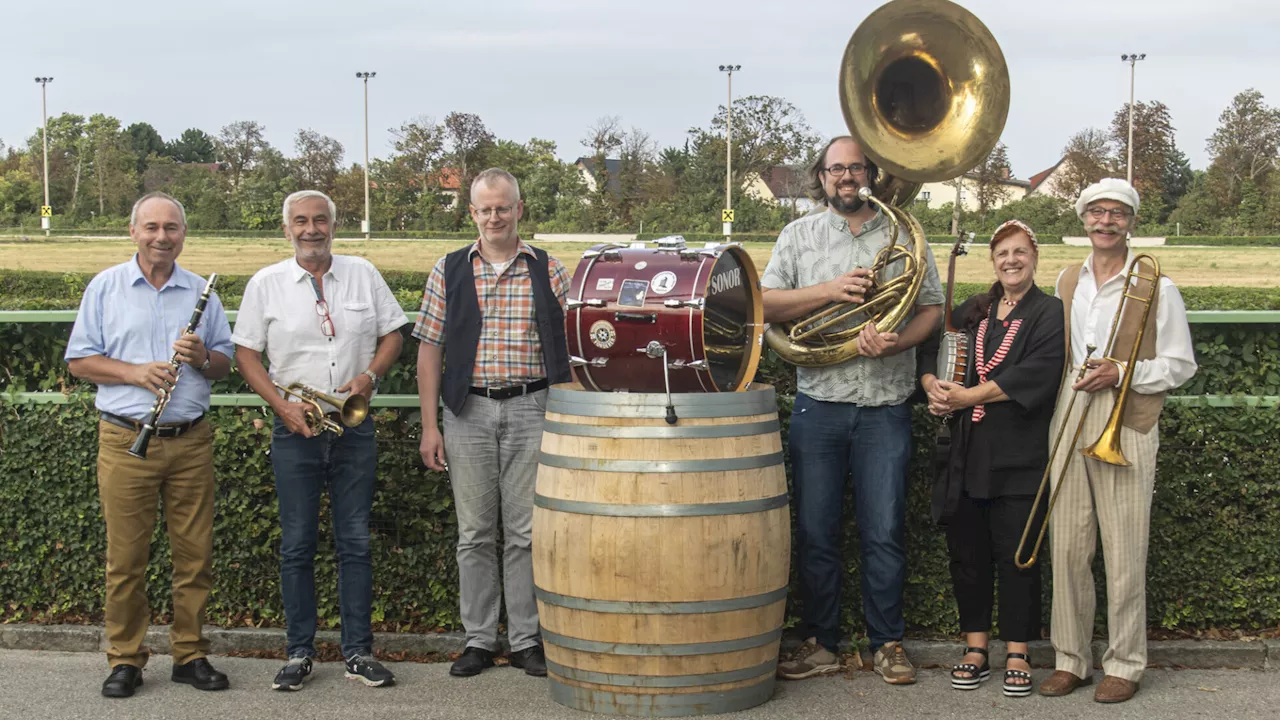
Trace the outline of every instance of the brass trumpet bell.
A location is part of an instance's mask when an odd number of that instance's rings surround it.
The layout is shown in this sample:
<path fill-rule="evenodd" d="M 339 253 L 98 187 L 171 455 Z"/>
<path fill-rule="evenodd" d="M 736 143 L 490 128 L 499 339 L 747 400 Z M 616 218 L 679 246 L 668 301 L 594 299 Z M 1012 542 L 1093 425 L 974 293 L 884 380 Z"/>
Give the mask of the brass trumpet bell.
<path fill-rule="evenodd" d="M 369 413 L 369 400 L 362 395 L 352 394 L 344 400 L 321 392 L 304 384 L 295 382 L 286 387 L 276 383 L 272 383 L 287 395 L 293 395 L 312 407 L 306 410 L 308 425 L 314 436 L 330 430 L 341 437 L 345 427 L 355 427 L 362 423 Z M 338 409 L 341 425 L 329 418 L 320 402 L 326 403 Z"/>
<path fill-rule="evenodd" d="M 977 166 L 999 141 L 1007 116 L 1011 90 L 1005 57 L 991 32 L 973 13 L 947 0 L 893 0 L 872 13 L 859 25 L 846 47 L 840 70 L 840 96 L 844 116 L 851 133 L 884 173 L 914 184 L 952 178 Z M 906 205 L 919 188 L 893 193 L 892 205 Z M 877 186 L 877 196 L 888 199 Z"/>

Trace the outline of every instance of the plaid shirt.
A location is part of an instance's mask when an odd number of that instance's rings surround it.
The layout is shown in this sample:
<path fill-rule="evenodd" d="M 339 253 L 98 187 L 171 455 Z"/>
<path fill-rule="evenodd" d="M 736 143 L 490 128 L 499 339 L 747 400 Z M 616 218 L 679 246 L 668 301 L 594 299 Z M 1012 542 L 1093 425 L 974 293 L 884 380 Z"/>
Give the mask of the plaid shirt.
<path fill-rule="evenodd" d="M 471 385 L 475 387 L 502 387 L 530 382 L 547 377 L 535 315 L 532 283 L 528 258 L 534 257 L 534 251 L 521 240 L 511 264 L 499 275 L 493 266 L 480 255 L 480 241 L 474 243 L 469 252 L 482 321 Z M 426 283 L 422 306 L 412 333 L 420 341 L 442 346 L 446 342 L 444 261 L 443 256 L 435 265 Z M 564 308 L 571 280 L 567 270 L 556 258 L 548 256 L 551 288 Z"/>

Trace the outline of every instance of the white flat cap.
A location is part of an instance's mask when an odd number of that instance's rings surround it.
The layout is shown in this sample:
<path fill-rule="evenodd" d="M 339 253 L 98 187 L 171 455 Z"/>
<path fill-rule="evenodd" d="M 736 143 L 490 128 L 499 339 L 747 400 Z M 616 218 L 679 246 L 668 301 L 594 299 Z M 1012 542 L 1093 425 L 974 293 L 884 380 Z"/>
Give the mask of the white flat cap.
<path fill-rule="evenodd" d="M 1099 200 L 1109 199 L 1124 203 L 1133 209 L 1134 214 L 1138 214 L 1140 201 L 1138 192 L 1126 180 L 1115 178 L 1105 178 L 1085 188 L 1074 205 L 1077 215 L 1082 217 L 1090 204 Z"/>

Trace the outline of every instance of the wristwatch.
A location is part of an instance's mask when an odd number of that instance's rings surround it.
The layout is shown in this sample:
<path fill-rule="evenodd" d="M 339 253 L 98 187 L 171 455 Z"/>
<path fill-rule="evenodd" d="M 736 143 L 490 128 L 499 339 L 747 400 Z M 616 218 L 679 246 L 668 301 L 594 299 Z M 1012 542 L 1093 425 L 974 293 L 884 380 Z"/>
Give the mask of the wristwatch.
<path fill-rule="evenodd" d="M 379 376 L 375 372 L 370 369 L 366 369 L 363 374 L 369 377 L 375 390 L 379 387 Z"/>
<path fill-rule="evenodd" d="M 202 373 L 206 372 L 211 368 L 212 360 L 210 351 L 206 350 L 206 360 L 197 369 Z"/>

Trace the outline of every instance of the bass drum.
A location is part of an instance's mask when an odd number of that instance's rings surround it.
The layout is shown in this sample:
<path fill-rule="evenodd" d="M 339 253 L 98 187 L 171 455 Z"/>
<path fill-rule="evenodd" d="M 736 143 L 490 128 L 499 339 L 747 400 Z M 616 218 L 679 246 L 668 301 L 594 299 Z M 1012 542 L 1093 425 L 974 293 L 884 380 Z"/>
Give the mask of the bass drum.
<path fill-rule="evenodd" d="M 628 247 L 598 244 L 585 253 L 574 274 L 566 311 L 566 333 L 575 379 L 589 390 L 649 392 L 716 392 L 745 390 L 756 374 L 762 348 L 763 312 L 759 279 L 752 259 L 739 244 L 712 245 L 702 249 L 688 249 L 682 237 L 661 238 L 652 249 L 639 242 Z"/>

